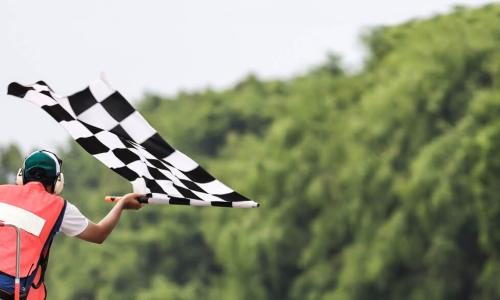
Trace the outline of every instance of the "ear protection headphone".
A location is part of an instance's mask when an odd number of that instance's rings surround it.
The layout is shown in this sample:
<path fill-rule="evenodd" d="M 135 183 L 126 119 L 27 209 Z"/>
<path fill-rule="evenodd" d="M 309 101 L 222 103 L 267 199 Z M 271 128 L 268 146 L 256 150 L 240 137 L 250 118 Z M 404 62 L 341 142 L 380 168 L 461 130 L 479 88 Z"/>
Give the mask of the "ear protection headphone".
<path fill-rule="evenodd" d="M 33 154 L 39 152 L 43 152 L 47 154 L 51 157 L 53 158 L 56 163 L 57 167 L 57 172 L 55 181 L 53 183 L 53 193 L 56 194 L 60 194 L 62 191 L 64 187 L 64 174 L 61 172 L 62 168 L 62 161 L 56 154 L 46 150 L 40 150 L 32 153 L 25 158 L 23 162 L 23 167 L 18 170 L 16 178 L 16 184 L 20 185 L 24 185 L 25 181 L 24 171 L 26 159 L 32 155 Z"/>

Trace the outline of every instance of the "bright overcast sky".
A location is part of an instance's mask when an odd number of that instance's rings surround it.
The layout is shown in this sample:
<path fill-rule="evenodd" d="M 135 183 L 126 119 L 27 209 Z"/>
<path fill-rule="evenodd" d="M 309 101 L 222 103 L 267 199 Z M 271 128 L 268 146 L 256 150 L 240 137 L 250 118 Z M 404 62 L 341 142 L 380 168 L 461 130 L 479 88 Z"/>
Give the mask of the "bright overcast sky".
<path fill-rule="evenodd" d="M 363 30 L 378 25 L 392 25 L 414 18 L 419 18 L 450 11 L 454 5 L 479 6 L 493 1 L 479 1 L 425 0 L 413 1 L 381 0 L 377 1 L 361 0 L 342 1 L 292 0 L 134 1 L 117 0 L 55 1 L 36 1 L 0 0 L 0 146 L 15 141 L 26 151 L 35 146 L 54 150 L 71 137 L 43 111 L 31 104 L 6 95 L 6 86 L 12 81 L 28 84 L 41 79 L 48 83 L 57 93 L 65 95 L 82 89 L 102 71 L 106 73 L 109 82 L 130 100 L 138 100 L 145 90 L 171 96 L 181 90 L 194 90 L 208 87 L 223 88 L 230 86 L 251 72 L 262 78 L 286 78 L 304 71 L 323 60 L 328 52 L 339 53 L 347 66 L 359 66 L 364 55 L 358 39 Z"/>

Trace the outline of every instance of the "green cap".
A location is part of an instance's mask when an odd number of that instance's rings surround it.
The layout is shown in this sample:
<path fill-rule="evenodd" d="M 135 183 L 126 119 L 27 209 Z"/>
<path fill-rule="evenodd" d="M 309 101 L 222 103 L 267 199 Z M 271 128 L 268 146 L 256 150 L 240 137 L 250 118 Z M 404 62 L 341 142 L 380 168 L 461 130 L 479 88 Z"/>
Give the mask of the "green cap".
<path fill-rule="evenodd" d="M 25 177 L 32 169 L 39 168 L 45 170 L 47 176 L 53 178 L 57 176 L 60 172 L 60 164 L 57 158 L 54 154 L 43 151 L 38 151 L 33 153 L 25 160 L 24 167 L 24 171 Z"/>

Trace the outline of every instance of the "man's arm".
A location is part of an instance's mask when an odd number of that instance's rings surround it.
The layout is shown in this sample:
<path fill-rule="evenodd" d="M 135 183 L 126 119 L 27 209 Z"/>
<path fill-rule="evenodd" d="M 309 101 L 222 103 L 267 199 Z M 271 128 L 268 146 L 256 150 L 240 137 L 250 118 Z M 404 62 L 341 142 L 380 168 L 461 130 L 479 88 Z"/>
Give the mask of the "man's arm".
<path fill-rule="evenodd" d="M 120 218 L 123 209 L 132 209 L 137 210 L 141 208 L 142 204 L 138 202 L 137 198 L 144 195 L 139 194 L 131 193 L 123 196 L 120 199 L 105 217 L 97 224 L 89 221 L 88 225 L 84 231 L 76 236 L 79 238 L 86 241 L 99 244 L 103 243 L 116 226 Z"/>

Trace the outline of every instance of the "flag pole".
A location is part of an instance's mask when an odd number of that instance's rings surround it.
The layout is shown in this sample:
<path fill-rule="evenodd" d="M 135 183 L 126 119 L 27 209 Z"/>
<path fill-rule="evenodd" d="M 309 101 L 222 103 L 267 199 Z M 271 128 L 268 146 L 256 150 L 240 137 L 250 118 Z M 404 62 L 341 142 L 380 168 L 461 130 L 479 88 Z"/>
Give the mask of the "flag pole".
<path fill-rule="evenodd" d="M 0 220 L 0 227 L 4 226 L 5 227 L 11 227 L 15 229 L 16 231 L 16 267 L 15 280 L 14 299 L 16 300 L 20 300 L 20 243 L 21 229 L 18 227 L 14 225 L 4 223 Z"/>
<path fill-rule="evenodd" d="M 105 196 L 104 200 L 107 202 L 116 202 L 120 200 L 122 196 Z M 149 199 L 150 198 L 146 196 L 143 196 L 136 198 L 137 199 L 139 203 L 147 204 Z"/>

